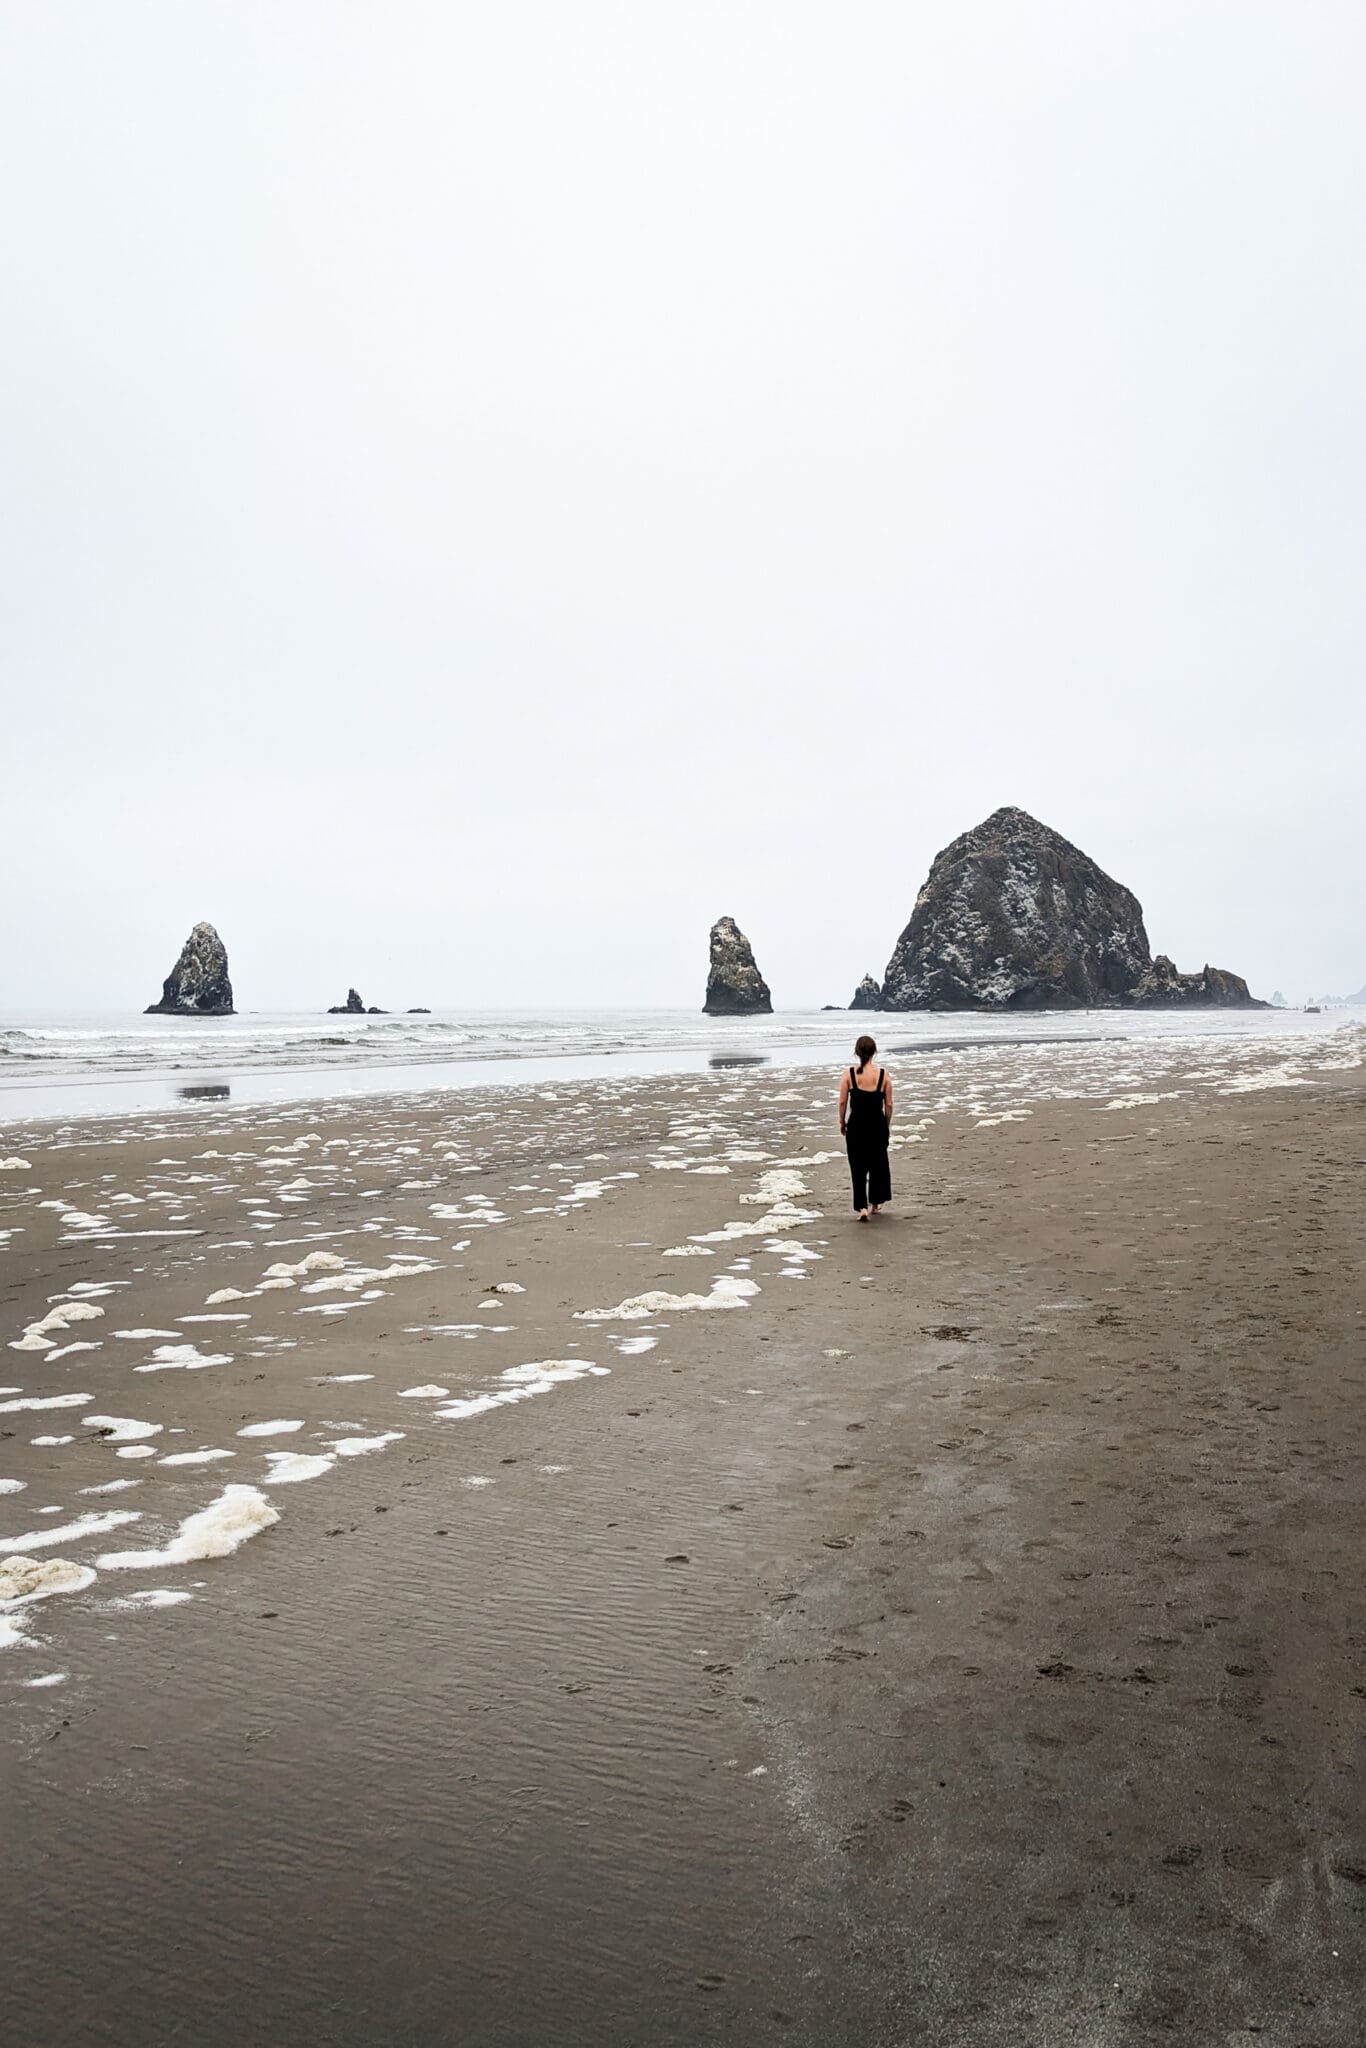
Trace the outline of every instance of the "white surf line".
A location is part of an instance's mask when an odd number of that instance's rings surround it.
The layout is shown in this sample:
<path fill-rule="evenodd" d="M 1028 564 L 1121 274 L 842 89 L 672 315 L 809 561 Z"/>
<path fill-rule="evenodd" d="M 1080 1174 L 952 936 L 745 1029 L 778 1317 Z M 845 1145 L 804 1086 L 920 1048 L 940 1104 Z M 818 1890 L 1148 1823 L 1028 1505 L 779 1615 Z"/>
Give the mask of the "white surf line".
<path fill-rule="evenodd" d="M 182 1522 L 175 1538 L 161 1550 L 140 1550 L 102 1554 L 95 1562 L 100 1570 L 147 1569 L 228 1556 L 251 1537 L 280 1520 L 279 1512 L 257 1488 L 241 1484 L 228 1486 L 214 1502 Z"/>

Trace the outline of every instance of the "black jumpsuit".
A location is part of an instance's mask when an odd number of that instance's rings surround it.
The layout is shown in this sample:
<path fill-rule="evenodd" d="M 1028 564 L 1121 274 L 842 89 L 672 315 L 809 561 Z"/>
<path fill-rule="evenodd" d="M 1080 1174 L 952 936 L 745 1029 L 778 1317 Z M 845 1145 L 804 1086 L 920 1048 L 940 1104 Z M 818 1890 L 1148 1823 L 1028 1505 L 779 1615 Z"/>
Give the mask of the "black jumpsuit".
<path fill-rule="evenodd" d="M 860 1211 L 871 1205 L 882 1205 L 891 1199 L 891 1189 L 885 1097 L 885 1070 L 880 1068 L 877 1089 L 865 1090 L 857 1086 L 856 1069 L 851 1066 L 849 1092 L 846 1109 L 846 1142 L 852 1180 L 854 1209 Z"/>

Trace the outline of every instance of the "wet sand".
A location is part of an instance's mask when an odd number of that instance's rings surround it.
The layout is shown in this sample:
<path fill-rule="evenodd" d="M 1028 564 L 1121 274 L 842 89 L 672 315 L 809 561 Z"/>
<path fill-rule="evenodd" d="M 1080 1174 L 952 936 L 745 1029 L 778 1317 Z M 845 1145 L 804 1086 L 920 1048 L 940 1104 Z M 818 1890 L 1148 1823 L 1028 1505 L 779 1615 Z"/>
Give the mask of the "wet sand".
<path fill-rule="evenodd" d="M 15 1399 L 79 1391 L 112 1415 L 161 1424 L 151 1457 L 126 1459 L 71 1408 L 0 1413 L 5 1538 L 124 1503 L 143 1520 L 34 1553 L 84 1562 L 162 1542 L 230 1483 L 259 1487 L 281 1517 L 229 1557 L 145 1571 L 100 1568 L 92 1586 L 17 1612 L 34 1645 L 0 1652 L 8 1978 L 0 2039 L 28 2044 L 741 2044 L 1269 2044 L 1358 2048 L 1365 1947 L 1363 1384 L 1363 1068 L 1346 1060 L 1289 1073 L 1265 1050 L 1231 1066 L 1190 1047 L 1135 1077 L 1106 1049 L 1037 1055 L 1076 1100 L 1046 1100 L 1024 1052 L 900 1070 L 896 1208 L 871 1229 L 854 1224 L 820 1076 L 760 1075 L 198 1118 L 5 1138 L 31 1169 L 0 1175 L 8 1341 L 76 1284 L 115 1288 L 46 1350 L 0 1352 Z M 718 1278 L 757 1285 L 738 1307 L 580 1320 L 650 1289 L 707 1294 Z M 335 1461 L 307 1483 L 271 1485 L 267 1456 L 284 1449 Z M 268 1264 L 300 1261 L 312 1245 L 349 1261 L 257 1293 Z M 603 1366 L 476 1410 L 548 1361 Z M 222 1365 L 136 1372 L 187 1339 Z M 113 1604 L 142 1588 L 191 1592 L 183 1604 L 137 1613 Z M 233 1451 L 206 1467 L 161 1464 L 183 1448 Z M 307 1294 L 361 1264 L 388 1279 Z M 765 1227 L 670 1255 L 699 1236 L 752 1221 Z M 302 1425 L 277 1439 L 237 1435 L 271 1418 Z"/>

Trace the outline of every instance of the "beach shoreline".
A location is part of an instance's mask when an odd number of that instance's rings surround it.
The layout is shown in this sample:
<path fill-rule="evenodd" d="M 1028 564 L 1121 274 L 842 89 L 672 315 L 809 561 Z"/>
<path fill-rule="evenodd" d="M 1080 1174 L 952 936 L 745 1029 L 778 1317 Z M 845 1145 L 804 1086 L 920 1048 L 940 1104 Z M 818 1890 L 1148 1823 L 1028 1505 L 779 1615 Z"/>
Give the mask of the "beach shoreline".
<path fill-rule="evenodd" d="M 774 1069 L 173 1114 L 33 1130 L 25 1165 L 0 1173 L 7 1345 L 72 1301 L 100 1310 L 3 1353 L 9 1401 L 70 1401 L 0 1414 L 1 1541 L 109 1513 L 141 1517 L 32 1551 L 92 1568 L 92 1583 L 9 1613 L 29 1641 L 0 1652 L 7 1913 L 26 1959 L 16 2038 L 150 2048 L 161 2042 L 434 2043 L 1009 2043 L 1352 2042 L 1362 1965 L 1361 1614 L 1361 1048 L 1329 1037 L 1253 1046 L 1111 1044 L 938 1051 L 899 1070 L 894 1211 L 872 1228 L 853 1223 L 829 1073 Z M 136 1567 L 99 1561 L 167 1546 L 231 1484 L 258 1490 L 278 1516 L 228 1555 Z M 90 1430 L 85 1415 L 120 1417 L 154 1436 Z"/>

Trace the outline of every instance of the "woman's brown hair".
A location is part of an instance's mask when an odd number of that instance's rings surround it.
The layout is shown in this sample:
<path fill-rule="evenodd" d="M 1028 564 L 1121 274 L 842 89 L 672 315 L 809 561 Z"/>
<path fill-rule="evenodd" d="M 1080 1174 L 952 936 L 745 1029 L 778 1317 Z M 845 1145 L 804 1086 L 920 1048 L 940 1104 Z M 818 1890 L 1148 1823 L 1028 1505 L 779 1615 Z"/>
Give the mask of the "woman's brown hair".
<path fill-rule="evenodd" d="M 857 1039 L 854 1049 L 859 1061 L 859 1071 L 863 1071 L 869 1061 L 877 1052 L 876 1042 L 871 1036 L 864 1034 Z"/>

